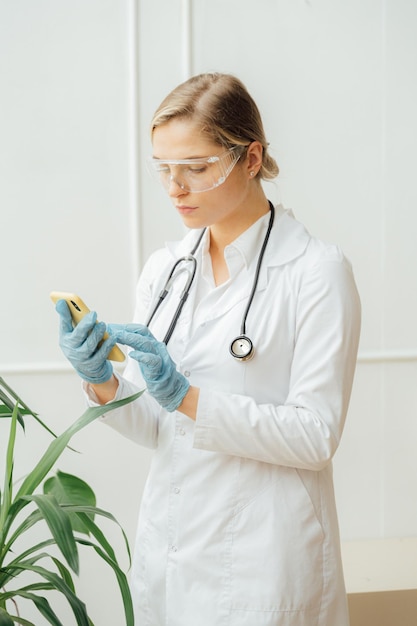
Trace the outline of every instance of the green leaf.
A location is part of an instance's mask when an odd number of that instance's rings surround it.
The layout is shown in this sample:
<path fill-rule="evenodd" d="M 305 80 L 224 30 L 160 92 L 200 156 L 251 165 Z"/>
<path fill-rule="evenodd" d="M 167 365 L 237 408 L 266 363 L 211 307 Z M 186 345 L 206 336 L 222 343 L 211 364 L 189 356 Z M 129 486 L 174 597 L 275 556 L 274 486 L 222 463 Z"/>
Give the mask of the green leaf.
<path fill-rule="evenodd" d="M 102 547 L 112 559 L 116 562 L 116 557 L 112 548 L 104 534 L 92 519 L 95 516 L 100 516 L 108 519 L 117 524 L 123 536 L 129 561 L 129 568 L 131 564 L 131 555 L 128 540 L 123 529 L 112 514 L 102 509 L 96 507 L 69 505 L 61 505 L 70 516 L 76 515 L 80 517 L 84 525 L 91 533 Z M 32 546 L 19 555 L 2 570 L 0 569 L 0 588 L 6 584 L 13 575 L 12 568 L 31 555 L 35 555 L 31 559 L 31 564 L 43 556 L 49 556 L 44 553 L 37 555 L 35 553 L 44 549 L 44 548 L 55 544 L 55 540 L 52 538 Z M 4 554 L 10 552 L 14 542 L 26 531 L 43 518 L 40 510 L 35 510 L 28 516 L 16 530 L 8 542 L 4 547 Z M 61 570 L 61 577 L 65 577 Z"/>
<path fill-rule="evenodd" d="M 0 626 L 14 626 L 14 622 L 10 616 L 4 609 L 0 607 Z"/>
<path fill-rule="evenodd" d="M 94 507 L 96 504 L 96 498 L 94 492 L 86 482 L 73 475 L 58 471 L 56 475 L 48 479 L 43 486 L 44 493 L 53 494 L 60 505 L 74 505 Z M 79 532 L 83 533 L 88 535 L 88 529 L 83 521 L 75 513 L 70 513 L 70 519 L 73 530 Z M 94 513 L 90 512 L 91 519 L 94 519 Z"/>
<path fill-rule="evenodd" d="M 83 603 L 77 597 L 70 571 L 63 563 L 43 550 L 46 546 L 57 544 L 72 571 L 78 572 L 78 543 L 92 547 L 103 560 L 110 565 L 116 574 L 125 607 L 127 626 L 133 626 L 133 609 L 126 577 L 118 565 L 114 551 L 104 534 L 95 523 L 94 516 L 101 515 L 116 521 L 111 514 L 96 508 L 94 494 L 89 486 L 78 478 L 57 472 L 57 480 L 46 481 L 45 494 L 34 494 L 74 435 L 97 418 L 140 397 L 143 390 L 131 396 L 102 406 L 88 408 L 83 415 L 51 443 L 39 461 L 23 481 L 14 499 L 11 488 L 13 473 L 13 453 L 19 412 L 15 404 L 12 420 L 6 463 L 6 478 L 3 498 L 0 502 L 0 621 L 0 626 L 9 626 L 14 623 L 24 626 L 34 626 L 31 622 L 22 618 L 8 615 L 5 606 L 6 599 L 22 593 L 52 588 L 65 596 L 69 603 L 78 626 L 94 626 Z M 4 561 L 8 555 L 14 556 L 11 549 L 13 543 L 42 518 L 46 520 L 52 536 L 49 540 L 31 546 L 5 566 Z M 23 572 L 37 574 L 47 582 L 37 582 L 18 591 L 2 591 L 2 587 Z M 74 537 L 71 521 L 73 515 L 77 517 L 77 525 L 81 520 L 85 533 L 86 529 L 94 536 L 99 545 Z M 31 501 L 39 507 L 20 524 L 19 514 Z M 52 559 L 57 569 L 57 574 L 37 564 L 43 558 Z M 34 594 L 38 599 L 39 606 L 48 616 L 48 608 L 41 596 Z M 125 534 L 122 530 L 129 556 L 129 548 Z M 19 523 L 17 530 L 12 526 L 18 519 Z M 0 393 L 0 407 L 3 398 Z M 0 378 L 0 388 L 4 381 Z M 8 536 L 13 527 L 13 535 Z M 56 619 L 50 623 L 57 625 Z M 0 416 L 6 416 L 6 410 Z"/>
<path fill-rule="evenodd" d="M 20 617 L 21 616 L 11 616 L 13 620 L 13 624 L 19 624 L 22 626 L 37 626 L 32 622 L 30 622 L 30 621 Z"/>
<path fill-rule="evenodd" d="M 86 540 L 78 538 L 77 542 L 83 545 L 90 545 L 100 556 L 103 559 L 111 566 L 116 576 L 123 601 L 123 605 L 125 613 L 126 626 L 134 626 L 134 618 L 132 598 L 128 582 L 125 574 L 115 562 L 104 552 L 96 545 Z"/>
<path fill-rule="evenodd" d="M 83 518 L 91 533 L 97 540 L 111 558 L 116 562 L 115 553 L 99 528 L 92 520 Z M 131 563 L 131 558 L 128 540 L 126 535 L 123 529 L 112 514 L 102 509 L 95 507 L 93 511 L 95 515 L 104 517 L 112 521 L 118 525 L 122 533 L 124 539 L 125 545 L 129 559 L 129 568 Z M 87 507 L 80 507 L 70 506 L 68 510 L 75 512 L 81 516 L 82 516 L 90 512 Z"/>
<path fill-rule="evenodd" d="M 14 520 L 27 502 L 22 496 L 30 495 L 40 484 L 64 450 L 73 436 L 83 428 L 104 414 L 112 410 L 125 405 L 135 400 L 141 396 L 144 390 L 142 390 L 131 396 L 100 406 L 88 408 L 80 418 L 58 437 L 52 441 L 44 454 L 33 470 L 27 475 L 20 488 L 8 512 L 3 516 L 4 520 L 4 524 L 0 525 L 0 549 L 9 530 Z"/>
<path fill-rule="evenodd" d="M 31 494 L 40 484 L 64 450 L 71 438 L 80 430 L 104 414 L 114 409 L 130 403 L 141 396 L 143 391 L 139 392 L 126 398 L 103 405 L 95 407 L 89 407 L 78 420 L 71 425 L 68 429 L 53 441 L 51 443 L 45 453 L 30 474 L 26 477 L 17 494 L 16 499 L 24 495 Z"/>
<path fill-rule="evenodd" d="M 18 415 L 17 404 L 13 411 L 10 431 L 8 445 L 6 455 L 6 460 L 5 477 L 3 494 L 0 515 L 0 528 L 3 528 L 6 519 L 8 514 L 12 499 L 13 462 L 14 456 L 14 448 L 16 436 L 17 413 Z"/>
<path fill-rule="evenodd" d="M 35 510 L 16 528 L 11 536 L 7 542 L 5 537 L 1 537 L 1 529 L 0 532 L 0 565 L 4 558 L 10 551 L 12 547 L 14 542 L 28 530 L 36 523 L 42 519 L 43 519 L 39 511 Z M 1 581 L 1 567 L 0 570 L 0 588 L 3 583 Z"/>
<path fill-rule="evenodd" d="M 57 436 L 39 417 L 37 413 L 33 412 L 14 391 L 14 390 L 5 383 L 4 379 L 0 377 L 0 402 L 3 402 L 3 405 L 0 405 L 0 418 L 11 417 L 14 405 L 16 402 L 18 405 L 18 420 L 24 431 L 25 429 L 25 424 L 23 419 L 23 415 L 30 415 L 50 434 L 56 439 Z M 8 391 L 9 397 L 1 388 L 1 386 Z M 13 398 L 13 401 L 9 398 Z"/>
<path fill-rule="evenodd" d="M 18 421 L 24 430 L 24 426 L 23 415 L 32 415 L 36 419 L 38 419 L 37 414 L 32 411 L 21 399 L 15 391 L 6 383 L 2 377 L 0 377 L 0 400 L 8 409 L 1 408 L 0 417 L 4 417 L 8 416 L 11 417 L 10 412 L 7 416 L 7 409 L 13 411 L 14 405 L 18 404 Z"/>
<path fill-rule="evenodd" d="M 53 557 L 51 557 L 57 568 L 62 578 L 71 590 L 75 593 L 75 588 L 72 577 L 69 571 L 57 558 Z"/>
<path fill-rule="evenodd" d="M 51 559 L 56 566 L 61 577 L 71 590 L 75 593 L 75 587 L 70 573 L 63 563 L 53 556 L 46 552 L 41 551 L 45 547 L 55 545 L 55 541 L 51 539 L 37 545 L 33 549 L 29 549 L 24 553 L 9 563 L 2 570 L 8 574 L 1 584 L 2 586 L 15 579 L 24 569 L 29 568 L 44 559 Z M 54 588 L 51 583 L 43 582 L 35 582 L 24 587 L 25 590 L 50 590 Z M 4 600 L 14 597 L 15 591 L 6 591 L 3 589 L 0 593 L 0 603 Z"/>
<path fill-rule="evenodd" d="M 52 609 L 49 603 L 45 597 L 29 592 L 25 588 L 17 591 L 14 595 L 20 597 L 27 599 L 32 601 L 40 613 L 46 618 L 48 622 L 54 626 L 63 626 L 63 623 L 59 619 L 55 612 Z"/>
<path fill-rule="evenodd" d="M 15 595 L 19 594 L 23 591 L 27 592 L 36 591 L 53 591 L 54 587 L 50 583 L 44 582 L 38 583 L 33 583 L 22 588 L 17 590 L 7 591 L 3 591 L 1 595 L 2 596 L 2 600 L 6 601 L 6 600 L 14 598 Z"/>
<path fill-rule="evenodd" d="M 16 405 L 18 406 L 17 400 L 15 403 L 9 399 L 7 395 L 0 389 L 0 400 L 3 404 L 0 407 L 0 418 L 11 418 Z M 24 431 L 25 427 L 22 415 L 28 412 L 17 408 L 17 417 L 18 421 L 23 429 Z"/>
<path fill-rule="evenodd" d="M 2 567 L 0 569 L 0 589 L 4 588 L 7 584 L 17 576 L 23 569 L 21 565 L 22 562 L 33 564 L 43 558 L 49 558 L 50 556 L 47 552 L 38 552 L 48 546 L 55 545 L 55 540 L 52 538 L 47 541 L 42 542 L 30 548 Z M 0 591 L 0 606 L 3 598 L 12 597 L 12 595 L 8 596 L 8 592 L 4 591 Z"/>
<path fill-rule="evenodd" d="M 0 404 L 0 418 L 9 418 L 12 416 L 14 405 L 10 406 L 9 404 Z M 18 411 L 18 421 L 24 430 L 24 422 L 21 415 L 29 414 L 30 412 L 20 409 Z M 0 391 L 0 401 L 4 401 L 7 397 Z"/>
<path fill-rule="evenodd" d="M 29 496 L 24 496 L 25 499 L 35 502 L 39 510 L 46 522 L 57 545 L 62 553 L 71 569 L 77 574 L 79 573 L 79 563 L 78 552 L 73 533 L 71 524 L 68 513 L 61 507 L 53 495 L 37 494 Z"/>
<path fill-rule="evenodd" d="M 7 394 L 0 389 L 0 398 L 6 405 L 10 407 L 11 405 L 7 403 L 11 401 L 10 400 L 9 395 L 12 399 L 12 406 L 16 403 L 21 407 L 22 407 L 25 414 L 29 414 L 33 416 L 33 417 L 37 417 L 37 414 L 32 411 L 22 400 L 14 390 L 6 383 L 2 377 L 0 377 L 0 387 L 6 390 Z"/>
<path fill-rule="evenodd" d="M 79 512 L 77 514 L 91 533 L 99 543 L 104 549 L 109 556 L 113 561 L 117 562 L 116 556 L 113 549 L 103 533 L 100 529 L 85 513 Z"/>
<path fill-rule="evenodd" d="M 31 565 L 25 562 L 21 564 L 21 570 L 29 570 L 39 575 L 52 584 L 54 588 L 65 596 L 71 607 L 78 626 L 92 626 L 88 616 L 85 604 L 77 597 L 63 579 L 58 575 L 42 567 L 34 565 Z"/>

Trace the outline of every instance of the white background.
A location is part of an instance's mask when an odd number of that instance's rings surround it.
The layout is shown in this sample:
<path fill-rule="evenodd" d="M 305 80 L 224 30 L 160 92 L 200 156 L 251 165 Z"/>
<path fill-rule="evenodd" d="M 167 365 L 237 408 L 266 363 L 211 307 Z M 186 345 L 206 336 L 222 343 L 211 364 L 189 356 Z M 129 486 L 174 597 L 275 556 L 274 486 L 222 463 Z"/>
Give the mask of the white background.
<path fill-rule="evenodd" d="M 363 306 L 363 327 L 356 379 L 345 434 L 334 464 L 342 540 L 417 536 L 417 339 L 416 240 L 417 38 L 417 4 L 409 0 L 117 0 L 0 0 L 0 194 L 1 272 L 0 373 L 58 433 L 84 410 L 79 380 L 64 361 L 58 346 L 58 320 L 48 296 L 52 289 L 77 291 L 106 321 L 128 322 L 132 316 L 134 288 L 141 266 L 151 251 L 184 231 L 167 198 L 147 177 L 143 160 L 150 150 L 148 126 L 152 113 L 166 93 L 191 73 L 213 70 L 235 73 L 244 81 L 260 107 L 271 149 L 282 170 L 276 185 L 266 185 L 269 197 L 291 207 L 314 235 L 341 244 L 353 264 Z M 133 541 L 140 498 L 151 454 L 96 423 L 76 437 L 74 444 L 83 454 L 65 453 L 58 466 L 79 475 L 92 484 L 101 507 L 112 510 Z M 113 580 L 94 558 L 86 557 L 78 587 L 90 607 L 93 620 L 101 626 L 122 624 L 120 600 Z M 37 427 L 28 424 L 26 437 L 20 434 L 15 477 L 23 476 L 50 441 Z M 3 463 L 8 424 L 0 424 L 0 458 Z M 123 546 L 115 531 L 114 544 Z"/>

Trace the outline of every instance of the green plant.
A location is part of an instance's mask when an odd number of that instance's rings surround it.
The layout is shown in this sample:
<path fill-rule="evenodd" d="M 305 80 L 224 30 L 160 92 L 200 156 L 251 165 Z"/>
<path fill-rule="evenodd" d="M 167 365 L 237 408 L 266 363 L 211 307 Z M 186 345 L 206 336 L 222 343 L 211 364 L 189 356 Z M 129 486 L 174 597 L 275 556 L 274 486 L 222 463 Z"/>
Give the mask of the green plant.
<path fill-rule="evenodd" d="M 97 517 L 107 518 L 117 523 L 114 517 L 108 512 L 96 507 L 94 493 L 87 483 L 76 477 L 62 472 L 47 477 L 55 463 L 76 433 L 106 412 L 136 399 L 142 392 L 104 406 L 88 408 L 85 413 L 60 435 L 56 436 L 0 377 L 0 418 L 10 418 L 10 429 L 5 462 L 4 488 L 0 495 L 0 626 L 12 626 L 17 623 L 26 626 L 36 625 L 19 615 L 18 602 L 20 598 L 32 601 L 38 610 L 51 625 L 63 626 L 44 593 L 54 591 L 63 594 L 68 601 L 78 626 L 94 626 L 84 602 L 78 598 L 72 576 L 79 573 L 79 559 L 78 546 L 82 545 L 94 550 L 115 574 L 123 601 L 126 625 L 133 626 L 134 622 L 131 598 L 126 576 L 119 565 L 113 548 L 96 522 Z M 29 415 L 35 419 L 55 437 L 45 452 L 14 494 L 13 476 L 16 435 L 18 424 L 25 428 L 24 417 Z M 28 536 L 29 531 L 41 520 L 45 520 L 48 531 L 47 538 L 30 546 L 19 553 L 18 540 Z M 30 575 L 31 582 L 25 582 L 21 587 L 19 581 L 24 573 Z M 53 546 L 58 548 L 63 559 L 48 551 Z M 126 537 L 122 529 L 128 556 L 130 562 L 130 552 Z M 34 493 L 42 485 L 43 493 Z"/>

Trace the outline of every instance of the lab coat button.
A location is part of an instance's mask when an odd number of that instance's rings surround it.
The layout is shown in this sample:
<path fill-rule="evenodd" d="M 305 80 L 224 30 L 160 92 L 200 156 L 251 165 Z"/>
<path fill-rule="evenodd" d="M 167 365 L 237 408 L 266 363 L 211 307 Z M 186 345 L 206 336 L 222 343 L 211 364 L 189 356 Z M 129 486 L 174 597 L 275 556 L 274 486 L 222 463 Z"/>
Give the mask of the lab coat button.
<path fill-rule="evenodd" d="M 171 552 L 176 552 L 177 550 L 177 546 L 173 545 L 170 547 Z"/>
<path fill-rule="evenodd" d="M 176 487 L 174 489 L 174 493 L 177 494 L 181 493 L 180 492 L 180 488 Z"/>
<path fill-rule="evenodd" d="M 184 376 L 188 378 L 190 375 L 190 371 L 186 370 L 184 372 Z"/>
<path fill-rule="evenodd" d="M 186 433 L 184 429 L 182 427 L 179 431 L 179 434 L 182 436 L 184 436 Z"/>

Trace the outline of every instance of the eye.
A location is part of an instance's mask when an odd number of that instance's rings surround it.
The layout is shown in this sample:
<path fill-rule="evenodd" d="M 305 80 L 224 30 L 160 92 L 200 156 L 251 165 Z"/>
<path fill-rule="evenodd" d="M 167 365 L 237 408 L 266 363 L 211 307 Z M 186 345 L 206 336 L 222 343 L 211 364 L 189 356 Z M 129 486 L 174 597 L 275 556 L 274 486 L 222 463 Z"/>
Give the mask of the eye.
<path fill-rule="evenodd" d="M 208 168 L 207 164 L 203 163 L 199 163 L 192 166 L 189 166 L 188 169 L 189 173 L 194 174 L 202 174 L 206 172 Z"/>

